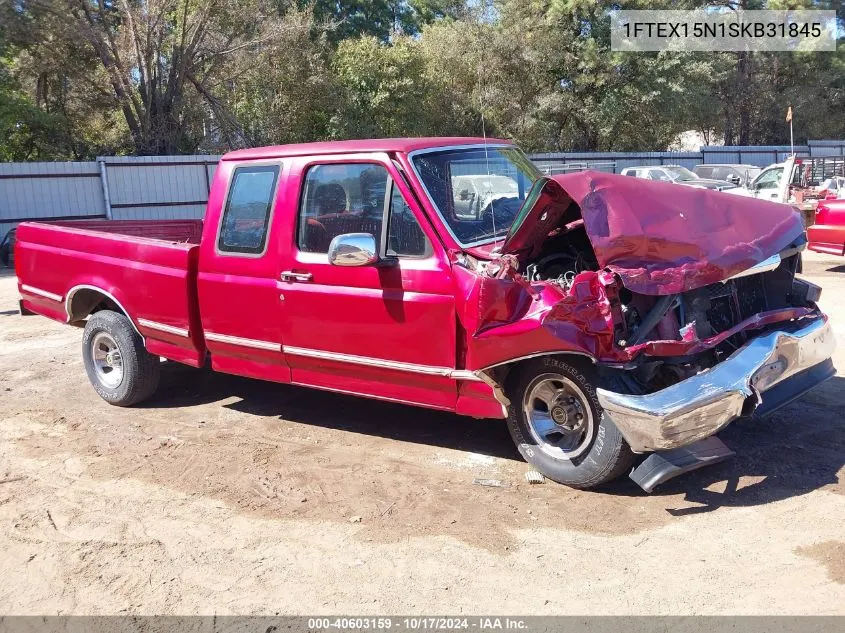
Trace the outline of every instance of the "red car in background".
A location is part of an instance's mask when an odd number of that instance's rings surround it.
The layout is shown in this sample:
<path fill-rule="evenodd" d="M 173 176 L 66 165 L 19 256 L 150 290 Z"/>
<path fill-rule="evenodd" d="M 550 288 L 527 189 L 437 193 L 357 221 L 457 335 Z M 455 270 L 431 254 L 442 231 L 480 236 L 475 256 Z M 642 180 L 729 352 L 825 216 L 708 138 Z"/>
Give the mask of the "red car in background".
<path fill-rule="evenodd" d="M 820 201 L 816 210 L 815 223 L 807 229 L 808 242 L 808 249 L 813 251 L 841 256 L 845 254 L 845 198 L 836 200 L 826 200 Z"/>

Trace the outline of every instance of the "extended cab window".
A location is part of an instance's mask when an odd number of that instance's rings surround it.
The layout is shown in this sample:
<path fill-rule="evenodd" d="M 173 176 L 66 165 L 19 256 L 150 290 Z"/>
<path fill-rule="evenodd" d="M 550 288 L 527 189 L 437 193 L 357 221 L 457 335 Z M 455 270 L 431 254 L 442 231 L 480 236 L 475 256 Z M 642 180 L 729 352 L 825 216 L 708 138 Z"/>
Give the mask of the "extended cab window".
<path fill-rule="evenodd" d="M 376 237 L 378 242 L 386 245 L 384 254 L 398 256 L 427 256 L 430 251 L 430 246 L 411 211 L 395 188 L 387 171 L 383 166 L 375 164 L 350 163 L 318 165 L 310 168 L 306 174 L 300 212 L 297 244 L 301 251 L 315 253 L 327 253 L 332 239 L 339 235 L 350 233 L 369 233 Z M 388 236 L 382 235 L 386 224 L 388 228 Z M 389 217 L 385 224 L 385 213 Z"/>
<path fill-rule="evenodd" d="M 253 254 L 259 254 L 264 251 L 272 208 L 273 197 L 279 172 L 279 165 L 267 166 L 237 167 L 234 172 L 222 219 L 217 249 L 222 252 Z"/>

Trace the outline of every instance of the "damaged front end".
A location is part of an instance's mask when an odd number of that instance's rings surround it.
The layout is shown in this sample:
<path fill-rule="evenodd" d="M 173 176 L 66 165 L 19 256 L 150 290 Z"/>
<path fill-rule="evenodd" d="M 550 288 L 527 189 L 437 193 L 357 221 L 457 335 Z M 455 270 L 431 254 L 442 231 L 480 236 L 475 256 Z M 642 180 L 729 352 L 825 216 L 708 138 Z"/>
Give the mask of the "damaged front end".
<path fill-rule="evenodd" d="M 835 343 L 827 320 L 816 305 L 821 289 L 795 276 L 805 242 L 802 219 L 787 206 L 709 191 L 588 171 L 536 181 L 502 245 L 494 252 L 476 249 L 459 253 L 455 269 L 459 317 L 469 335 L 464 366 L 494 376 L 514 360 L 547 353 L 574 353 L 592 358 L 609 384 L 620 385 L 619 374 L 630 388 L 626 393 L 598 387 L 598 399 L 636 453 L 683 448 L 710 436 L 741 415 L 768 412 L 798 396 L 834 374 L 830 358 Z"/>

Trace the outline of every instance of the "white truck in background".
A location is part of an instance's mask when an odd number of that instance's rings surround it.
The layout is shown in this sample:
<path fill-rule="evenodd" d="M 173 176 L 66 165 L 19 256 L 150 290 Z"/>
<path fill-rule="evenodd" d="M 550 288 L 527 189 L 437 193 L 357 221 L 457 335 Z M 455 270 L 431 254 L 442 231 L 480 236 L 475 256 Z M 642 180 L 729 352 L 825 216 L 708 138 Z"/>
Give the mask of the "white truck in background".
<path fill-rule="evenodd" d="M 740 187 L 724 191 L 729 194 L 762 199 L 791 205 L 801 212 L 807 227 L 815 223 L 815 212 L 820 200 L 845 197 L 845 157 L 832 157 L 798 158 L 792 155 L 783 162 L 768 166 L 746 187 Z"/>
<path fill-rule="evenodd" d="M 767 167 L 757 175 L 747 187 L 737 187 L 733 189 L 726 190 L 725 193 L 746 197 L 750 197 L 784 203 L 790 203 L 790 185 L 796 177 L 796 158 L 793 154 L 784 162 L 771 165 Z M 785 173 L 789 177 L 784 177 Z"/>

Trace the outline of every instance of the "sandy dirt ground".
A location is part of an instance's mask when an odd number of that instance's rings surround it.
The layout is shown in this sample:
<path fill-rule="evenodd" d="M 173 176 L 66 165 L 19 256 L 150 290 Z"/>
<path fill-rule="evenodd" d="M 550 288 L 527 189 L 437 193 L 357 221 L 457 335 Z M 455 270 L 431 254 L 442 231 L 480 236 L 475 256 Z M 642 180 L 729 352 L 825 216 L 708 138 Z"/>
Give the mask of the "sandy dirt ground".
<path fill-rule="evenodd" d="M 529 485 L 503 422 L 486 421 L 215 374 L 167 364 L 159 396 L 144 406 L 125 410 L 106 405 L 90 387 L 81 362 L 81 331 L 38 317 L 19 318 L 15 277 L 6 274 L 0 284 L 0 614 L 432 614 L 845 614 L 845 379 L 838 376 L 764 422 L 729 426 L 721 438 L 739 454 L 732 461 L 671 481 L 649 496 L 625 479 L 596 492 L 579 492 L 555 484 Z M 826 288 L 822 299 L 841 341 L 845 341 L 845 260 L 807 254 L 807 277 Z M 504 488 L 474 485 L 477 478 L 502 480 Z M 845 351 L 838 350 L 835 364 L 845 368 Z"/>

